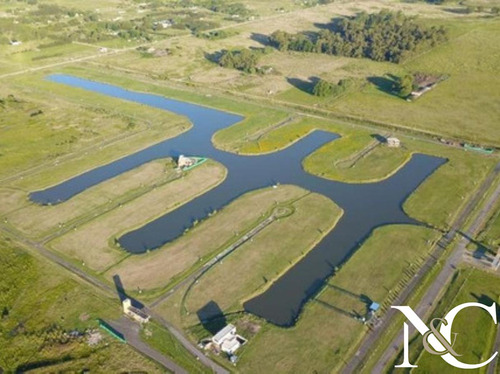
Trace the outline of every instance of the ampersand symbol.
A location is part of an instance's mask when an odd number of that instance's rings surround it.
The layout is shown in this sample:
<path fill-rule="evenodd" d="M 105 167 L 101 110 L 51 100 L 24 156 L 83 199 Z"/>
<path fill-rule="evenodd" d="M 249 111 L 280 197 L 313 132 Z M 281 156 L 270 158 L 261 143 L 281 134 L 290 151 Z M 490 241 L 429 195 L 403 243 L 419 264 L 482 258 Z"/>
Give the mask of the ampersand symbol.
<path fill-rule="evenodd" d="M 451 344 L 446 340 L 436 328 L 434 324 L 435 321 L 441 321 L 445 326 L 449 323 L 445 319 L 441 318 L 434 318 L 430 324 L 430 331 L 427 331 L 423 336 L 423 343 L 425 350 L 431 354 L 440 356 L 449 353 L 454 356 L 462 356 L 456 352 L 453 348 L 458 334 L 453 332 L 453 338 Z M 431 334 L 435 336 L 438 340 L 445 348 L 445 350 L 440 352 L 437 351 L 432 348 L 428 341 L 428 338 Z"/>

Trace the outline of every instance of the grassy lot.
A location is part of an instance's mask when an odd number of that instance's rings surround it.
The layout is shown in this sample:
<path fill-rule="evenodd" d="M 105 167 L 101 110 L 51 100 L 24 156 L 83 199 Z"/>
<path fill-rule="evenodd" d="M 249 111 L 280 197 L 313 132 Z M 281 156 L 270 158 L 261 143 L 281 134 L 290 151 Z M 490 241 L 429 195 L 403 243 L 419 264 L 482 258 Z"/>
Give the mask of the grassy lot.
<path fill-rule="evenodd" d="M 174 162 L 170 159 L 160 159 L 148 163 L 88 189 L 65 202 L 51 206 L 44 206 L 28 201 L 26 194 L 18 194 L 18 206 L 24 206 L 7 215 L 8 222 L 28 236 L 45 236 L 52 232 L 98 215 L 105 211 L 115 208 L 127 201 L 143 194 L 158 186 L 165 184 L 181 175 L 175 168 Z"/>
<path fill-rule="evenodd" d="M 185 131 L 191 126 L 184 118 L 165 111 L 98 95 L 78 89 L 74 89 L 44 80 L 40 73 L 16 78 L 0 84 L 4 90 L 6 99 L 4 106 L 0 106 L 0 132 L 2 140 L 0 144 L 0 177 L 12 176 L 28 168 L 37 166 L 31 178 L 25 178 L 16 182 L 16 186 L 24 188 L 43 188 L 91 168 Z M 51 170 L 44 170 L 39 166 L 48 166 Z M 7 97 L 13 95 L 14 99 Z"/>
<path fill-rule="evenodd" d="M 443 229 L 448 228 L 461 207 L 465 204 L 468 198 L 479 185 L 486 175 L 491 171 L 498 161 L 498 157 L 486 157 L 473 153 L 454 148 L 438 146 L 414 140 L 408 140 L 405 144 L 421 152 L 445 158 L 449 161 L 426 180 L 404 203 L 404 210 L 413 217 Z"/>
<path fill-rule="evenodd" d="M 392 293 L 398 292 L 401 286 L 400 280 L 411 276 L 414 269 L 411 265 L 419 262 L 426 256 L 429 249 L 428 241 L 436 239 L 436 233 L 429 229 L 412 226 L 388 226 L 376 230 L 373 234 L 343 267 L 330 279 L 322 292 L 313 300 L 308 303 L 296 326 L 287 329 L 279 328 L 259 320 L 260 330 L 241 351 L 237 370 L 244 373 L 265 372 L 329 372 L 338 367 L 367 330 L 362 324 L 345 314 L 354 310 L 361 314 L 365 313 L 366 305 L 356 296 L 346 295 L 344 291 L 350 292 L 356 295 L 363 295 L 384 305 Z M 195 328 L 199 338 L 207 335 L 206 330 Z"/>
<path fill-rule="evenodd" d="M 2 314 L 0 321 L 0 367 L 7 372 L 25 371 L 31 367 L 40 367 L 39 372 L 58 372 L 62 370 L 69 372 L 80 372 L 84 369 L 105 372 L 116 372 L 126 368 L 130 370 L 139 370 L 155 373 L 163 372 L 157 366 L 125 344 L 116 341 L 101 330 L 103 340 L 95 346 L 88 346 L 86 337 L 76 338 L 65 338 L 65 332 L 76 330 L 83 333 L 86 329 L 97 329 L 97 318 L 113 319 L 122 315 L 118 300 L 109 299 L 83 286 L 79 281 L 60 274 L 60 269 L 32 257 L 5 238 L 0 238 L 2 253 L 0 261 L 0 271 L 2 275 L 0 279 L 0 307 Z"/>
<path fill-rule="evenodd" d="M 171 335 L 168 332 L 153 321 L 147 325 L 147 327 L 141 331 L 141 338 L 152 347 L 172 359 L 190 373 L 212 373 L 212 371 L 208 368 L 196 361 L 190 353 L 186 351 L 182 345 Z"/>
<path fill-rule="evenodd" d="M 103 271 L 127 255 L 125 251 L 118 249 L 112 240 L 172 210 L 220 183 L 225 177 L 225 169 L 219 164 L 210 161 L 186 173 L 183 178 L 174 180 L 136 198 L 128 203 L 118 207 L 105 214 L 52 241 L 50 247 L 96 271 Z"/>
<path fill-rule="evenodd" d="M 452 35 L 450 42 L 406 63 L 402 67 L 408 71 L 422 71 L 430 73 L 446 74 L 451 76 L 434 90 L 413 103 L 405 102 L 373 84 L 368 85 L 362 90 L 332 104 L 329 108 L 339 112 L 425 130 L 436 133 L 485 144 L 500 145 L 500 133 L 496 121 L 500 114 L 500 107 L 498 98 L 499 66 L 496 62 L 499 56 L 500 23 L 498 19 L 475 21 L 457 21 L 446 24 Z M 385 73 L 398 72 L 391 69 Z M 388 80 L 382 76 L 380 81 Z"/>
<path fill-rule="evenodd" d="M 500 202 L 498 202 L 489 219 L 487 223 L 483 229 L 477 237 L 479 241 L 494 251 L 496 251 L 500 243 Z"/>
<path fill-rule="evenodd" d="M 472 364 L 484 361 L 491 356 L 491 352 L 497 329 L 489 314 L 483 310 L 475 308 L 468 308 L 461 312 L 454 321 L 452 333 L 457 333 L 454 349 L 463 356 L 458 358 L 461 362 Z M 454 278 L 453 282 L 433 313 L 432 318 L 441 317 L 452 308 L 460 304 L 468 302 L 480 302 L 489 306 L 494 302 L 498 304 L 500 296 L 500 277 L 473 269 L 467 268 L 458 271 Z M 415 351 L 420 352 L 418 358 L 412 361 L 419 367 L 414 372 L 430 372 L 453 373 L 457 371 L 438 356 L 432 356 L 421 348 L 421 337 L 414 340 L 410 349 L 415 356 Z M 486 367 L 478 370 L 470 370 L 474 373 L 486 373 Z"/>
<path fill-rule="evenodd" d="M 314 194 L 309 194 L 292 203 L 294 211 L 292 215 L 274 222 L 242 246 L 234 253 L 203 276 L 191 289 L 186 300 L 185 308 L 189 315 L 194 318 L 193 322 L 196 323 L 196 312 L 211 301 L 216 302 L 221 309 L 226 313 L 242 310 L 242 303 L 251 295 L 261 290 L 270 284 L 299 259 L 303 256 L 326 234 L 330 231 L 340 217 L 343 212 L 332 201 L 320 195 Z M 232 277 L 231 284 L 227 282 L 228 277 Z M 239 273 L 238 277 L 231 276 Z"/>
<path fill-rule="evenodd" d="M 129 257 L 105 274 L 109 277 L 115 274 L 119 274 L 125 287 L 131 290 L 139 289 L 148 290 L 165 287 L 168 283 L 199 266 L 224 249 L 262 220 L 268 217 L 272 209 L 276 204 L 288 202 L 308 193 L 299 187 L 283 185 L 276 189 L 268 188 L 251 192 L 242 196 L 208 219 L 200 223 L 183 236 L 159 249 L 146 254 Z"/>

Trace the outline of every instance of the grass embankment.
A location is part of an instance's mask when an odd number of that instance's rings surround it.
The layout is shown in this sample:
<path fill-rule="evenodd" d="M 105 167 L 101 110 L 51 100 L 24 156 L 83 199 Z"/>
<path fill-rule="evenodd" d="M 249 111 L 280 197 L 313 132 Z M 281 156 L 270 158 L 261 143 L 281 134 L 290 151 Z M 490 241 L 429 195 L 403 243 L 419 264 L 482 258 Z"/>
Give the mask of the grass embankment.
<path fill-rule="evenodd" d="M 32 178 L 17 179 L 15 186 L 27 189 L 37 189 L 46 187 L 96 166 L 110 161 L 187 130 L 191 125 L 183 118 L 165 111 L 96 94 L 82 90 L 72 88 L 44 80 L 42 74 L 31 74 L 2 82 L 2 93 L 14 95 L 14 99 L 7 98 L 4 107 L 0 107 L 0 134 L 3 141 L 0 163 L 0 177 L 11 177 L 17 173 L 36 166 Z"/>
<path fill-rule="evenodd" d="M 170 282 L 182 276 L 194 267 L 198 267 L 231 244 L 262 220 L 267 218 L 276 204 L 284 203 L 302 196 L 308 192 L 298 187 L 283 185 L 276 189 L 268 188 L 247 193 L 204 221 L 198 224 L 174 242 L 166 244 L 164 247 L 140 256 L 131 256 L 109 271 L 106 275 L 110 277 L 115 274 L 119 274 L 125 287 L 129 289 L 137 289 L 150 290 L 164 287 Z"/>
<path fill-rule="evenodd" d="M 461 355 L 458 359 L 464 363 L 473 364 L 487 360 L 491 355 L 494 340 L 497 332 L 497 327 L 490 316 L 486 311 L 476 308 L 467 308 L 458 314 L 453 324 L 452 334 L 457 334 L 454 346 L 455 351 Z M 452 282 L 427 322 L 434 318 L 442 318 L 452 308 L 466 302 L 479 302 L 489 306 L 494 302 L 498 305 L 500 298 L 500 277 L 486 273 L 476 269 L 466 268 L 458 271 L 455 275 Z M 418 336 L 409 347 L 413 357 L 413 363 L 419 367 L 416 371 L 427 372 L 453 373 L 457 371 L 438 356 L 433 356 L 422 349 L 422 339 Z M 475 373 L 486 373 L 486 367 L 478 370 L 470 370 Z"/>
<path fill-rule="evenodd" d="M 97 372 L 117 372 L 125 368 L 132 371 L 147 371 L 151 373 L 163 372 L 157 366 L 125 344 L 118 342 L 101 330 L 104 339 L 95 346 L 88 346 L 86 337 L 71 338 L 64 334 L 76 329 L 82 333 L 87 329 L 98 328 L 97 318 L 110 319 L 118 318 L 122 313 L 118 300 L 109 299 L 83 286 L 79 281 L 63 275 L 52 265 L 36 259 L 17 247 L 13 242 L 1 237 L 0 244 L 2 251 L 0 262 L 0 288 L 2 292 L 0 296 L 0 348 L 0 367 L 7 372 L 24 372 L 31 368 L 39 367 L 39 372 L 80 372 L 84 369 Z"/>
<path fill-rule="evenodd" d="M 92 219 L 106 211 L 113 209 L 122 204 L 170 181 L 181 176 L 171 159 L 160 159 L 148 163 L 90 188 L 62 203 L 51 206 L 42 206 L 27 200 L 27 196 L 23 193 L 18 195 L 17 206 L 24 206 L 7 215 L 8 222 L 26 235 L 33 237 L 43 237 L 55 231 L 69 229 L 67 228 L 84 221 Z"/>
<path fill-rule="evenodd" d="M 125 251 L 118 249 L 112 240 L 122 235 L 126 232 L 134 229 L 174 209 L 222 182 L 225 177 L 225 168 L 213 161 L 209 161 L 187 173 L 184 177 L 162 185 L 151 191 L 140 196 L 133 200 L 106 213 L 49 243 L 50 247 L 68 257 L 84 263 L 86 267 L 98 272 L 103 271 L 127 255 Z"/>
<path fill-rule="evenodd" d="M 241 372 L 329 372 L 339 367 L 366 331 L 362 324 L 346 314 L 355 311 L 362 315 L 366 312 L 366 304 L 359 299 L 363 295 L 384 305 L 401 286 L 401 279 L 411 276 L 412 264 L 422 261 L 428 253 L 429 247 L 428 242 L 436 238 L 436 233 L 429 229 L 412 226 L 387 226 L 376 230 L 373 234 L 328 283 L 320 294 L 307 304 L 296 326 L 288 329 L 282 329 L 265 323 L 261 330 L 242 351 L 238 366 Z"/>
<path fill-rule="evenodd" d="M 269 285 L 291 266 L 308 253 L 321 238 L 328 233 L 342 215 L 342 210 L 329 199 L 317 194 L 308 194 L 291 203 L 293 207 L 293 215 L 275 221 L 243 245 L 221 263 L 214 267 L 199 280 L 191 289 L 187 296 L 185 308 L 191 317 L 191 324 L 200 322 L 196 319 L 196 312 L 211 301 L 217 303 L 221 310 L 225 313 L 243 310 L 242 305 L 244 300 L 256 292 L 260 292 Z M 229 283 L 226 279 L 233 279 Z"/>

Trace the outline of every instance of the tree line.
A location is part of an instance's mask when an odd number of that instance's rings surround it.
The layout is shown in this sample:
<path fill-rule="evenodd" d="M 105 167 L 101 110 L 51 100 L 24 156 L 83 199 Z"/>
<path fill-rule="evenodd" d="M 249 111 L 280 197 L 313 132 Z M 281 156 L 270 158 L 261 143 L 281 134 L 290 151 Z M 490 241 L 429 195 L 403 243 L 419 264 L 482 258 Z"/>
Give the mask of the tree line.
<path fill-rule="evenodd" d="M 344 18 L 330 28 L 316 32 L 299 33 L 293 34 L 279 30 L 270 35 L 269 41 L 272 45 L 282 51 L 292 51 L 311 52 L 359 58 L 363 57 L 378 61 L 386 61 L 399 63 L 409 56 L 420 50 L 434 46 L 447 40 L 447 31 L 442 27 L 426 27 L 416 23 L 414 17 L 408 17 L 401 13 L 383 10 L 378 13 L 370 14 L 363 12 L 352 18 Z"/>

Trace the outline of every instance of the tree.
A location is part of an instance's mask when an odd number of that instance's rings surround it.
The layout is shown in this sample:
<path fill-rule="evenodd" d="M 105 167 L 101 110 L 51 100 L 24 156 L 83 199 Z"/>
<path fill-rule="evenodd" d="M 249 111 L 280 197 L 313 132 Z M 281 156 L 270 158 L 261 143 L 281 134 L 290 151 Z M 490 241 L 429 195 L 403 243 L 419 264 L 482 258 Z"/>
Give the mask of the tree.
<path fill-rule="evenodd" d="M 415 79 L 413 75 L 411 74 L 407 74 L 401 77 L 397 77 L 394 83 L 393 88 L 396 93 L 401 97 L 405 98 L 409 96 L 413 90 L 414 89 Z"/>
<path fill-rule="evenodd" d="M 316 96 L 323 97 L 331 96 L 334 90 L 334 86 L 329 82 L 322 79 L 321 79 L 314 85 L 313 90 L 313 94 Z"/>

